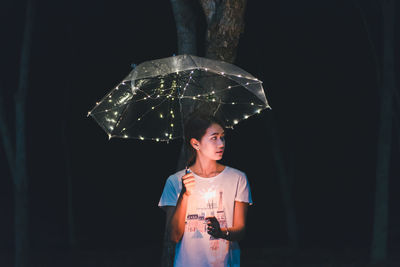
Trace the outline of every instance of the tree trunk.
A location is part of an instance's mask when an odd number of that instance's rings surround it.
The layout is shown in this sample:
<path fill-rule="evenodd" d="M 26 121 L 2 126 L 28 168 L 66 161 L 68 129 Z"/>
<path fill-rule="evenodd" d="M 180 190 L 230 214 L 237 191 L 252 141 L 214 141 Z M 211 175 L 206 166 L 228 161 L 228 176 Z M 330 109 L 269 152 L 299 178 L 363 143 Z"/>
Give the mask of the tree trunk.
<path fill-rule="evenodd" d="M 216 0 L 200 0 L 201 5 L 207 21 L 206 42 L 206 58 L 225 61 L 232 64 L 236 58 L 238 44 L 240 35 L 244 30 L 244 14 L 247 0 L 226 0 L 222 1 Z M 185 145 L 183 142 L 177 166 L 177 171 L 185 168 L 187 155 Z M 210 106 L 208 104 L 201 106 L 195 108 L 206 112 L 210 110 Z M 185 114 L 189 114 L 193 111 L 194 107 L 183 107 Z M 179 40 L 179 28 L 177 25 Z M 216 85 L 222 87 L 224 85 Z"/>
<path fill-rule="evenodd" d="M 238 43 L 240 34 L 244 31 L 244 13 L 247 0 L 226 0 L 222 1 L 216 0 L 200 0 L 204 12 L 206 16 L 207 24 L 206 49 L 206 58 L 221 60 L 231 63 L 233 63 L 236 57 Z M 171 0 L 177 29 L 178 43 L 178 54 L 189 54 L 196 55 L 197 51 L 196 44 L 196 31 L 194 6 L 190 1 L 180 0 Z M 168 240 L 167 235 L 167 231 L 165 231 L 164 240 L 164 246 L 162 260 L 162 266 L 172 266 L 173 262 L 175 245 Z M 186 153 L 185 144 L 183 143 L 177 166 L 178 170 L 184 168 L 186 163 Z M 193 107 L 187 107 L 186 110 L 193 110 Z"/>
<path fill-rule="evenodd" d="M 31 44 L 32 42 L 34 6 L 32 0 L 27 0 L 26 17 L 24 32 L 21 55 L 19 82 L 18 90 L 15 95 L 15 126 L 16 136 L 15 140 L 16 144 L 15 149 L 15 153 L 14 172 L 13 178 L 14 182 L 14 197 L 15 239 L 15 267 L 27 267 L 29 262 L 29 246 L 28 223 L 29 219 L 28 200 L 28 182 L 26 156 L 27 155 L 26 146 L 26 102 L 28 86 L 28 80 L 30 57 Z"/>
<path fill-rule="evenodd" d="M 14 216 L 15 234 L 14 232 L 15 240 L 15 258 L 14 267 L 27 267 L 29 263 L 29 243 L 28 222 L 29 218 L 28 199 L 28 186 L 24 184 L 19 184 L 14 186 Z M 19 179 L 25 179 L 23 176 Z"/>
<path fill-rule="evenodd" d="M 13 177 L 14 183 L 14 214 L 15 222 L 14 220 L 15 228 L 14 227 L 15 234 L 15 267 L 27 267 L 29 260 L 29 240 L 28 225 L 29 219 L 28 196 L 29 198 L 28 189 L 29 187 L 27 171 L 26 150 L 26 106 L 24 92 L 21 96 L 17 96 L 15 101 L 16 139 L 15 168 L 15 172 Z"/>
<path fill-rule="evenodd" d="M 203 10 L 205 14 L 207 23 L 206 38 L 206 58 L 221 60 L 230 63 L 234 63 L 237 53 L 237 51 L 240 35 L 244 30 L 244 17 L 247 0 L 200 0 Z"/>
<path fill-rule="evenodd" d="M 378 148 L 376 176 L 376 187 L 374 217 L 373 234 L 371 253 L 371 260 L 373 263 L 385 261 L 387 257 L 388 218 L 388 208 L 389 190 L 388 192 L 390 158 L 391 154 L 392 134 L 393 95 L 395 88 L 394 51 L 394 35 L 395 13 L 395 4 L 394 0 L 384 0 L 382 10 L 383 14 L 383 41 L 382 82 L 380 104 L 380 120 L 378 140 Z"/>
<path fill-rule="evenodd" d="M 294 175 L 293 167 L 294 169 L 294 161 L 291 162 L 290 170 L 292 170 L 290 173 L 285 170 L 284 158 L 280 144 L 279 134 L 276 121 L 275 121 L 273 112 L 271 114 L 269 124 L 269 128 L 271 131 L 272 152 L 274 161 L 276 167 L 277 173 L 282 195 L 282 199 L 284 206 L 286 217 L 286 223 L 288 238 L 288 244 L 290 248 L 296 250 L 298 246 L 298 240 L 296 218 L 295 209 L 293 204 L 292 193 L 292 182 L 291 182 L 294 177 L 289 175 Z"/>
<path fill-rule="evenodd" d="M 0 86 L 0 132 L 2 144 L 3 144 L 7 160 L 10 170 L 11 175 L 13 178 L 15 171 L 15 153 L 10 131 L 7 122 L 6 118 L 5 103 L 4 98 L 2 94 L 3 89 L 4 91 L 3 83 L 1 83 Z"/>
<path fill-rule="evenodd" d="M 197 55 L 197 41 L 196 14 L 193 1 L 179 0 L 170 0 L 175 20 L 177 32 L 178 54 L 184 54 Z M 161 262 L 161 266 L 166 267 L 171 267 L 173 266 L 175 250 L 175 244 L 170 240 L 169 236 L 168 229 L 165 229 L 164 233 L 163 242 L 163 248 Z M 177 169 L 183 168 L 185 164 L 186 154 L 184 144 L 182 144 L 182 148 L 177 165 Z"/>
<path fill-rule="evenodd" d="M 178 47 L 178 54 L 186 54 L 197 55 L 197 41 L 196 34 L 197 36 L 196 19 L 196 13 L 194 9 L 194 1 L 180 0 L 170 0 L 176 24 L 177 31 Z"/>

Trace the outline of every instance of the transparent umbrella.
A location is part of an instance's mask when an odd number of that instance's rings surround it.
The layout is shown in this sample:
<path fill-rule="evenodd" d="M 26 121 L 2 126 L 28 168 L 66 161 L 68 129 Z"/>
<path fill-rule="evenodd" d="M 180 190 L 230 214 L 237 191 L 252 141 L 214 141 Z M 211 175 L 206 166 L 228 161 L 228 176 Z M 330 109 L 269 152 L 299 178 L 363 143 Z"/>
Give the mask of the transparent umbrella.
<path fill-rule="evenodd" d="M 107 94 L 101 101 L 97 102 L 94 108 L 87 113 L 103 128 L 109 137 L 134 138 L 144 140 L 167 141 L 183 137 L 183 125 L 187 115 L 199 108 L 217 117 L 224 122 L 226 127 L 232 128 L 241 121 L 269 107 L 262 85 L 262 82 L 237 66 L 225 62 L 188 55 L 179 55 L 166 58 L 144 62 L 140 64 L 120 83 Z"/>

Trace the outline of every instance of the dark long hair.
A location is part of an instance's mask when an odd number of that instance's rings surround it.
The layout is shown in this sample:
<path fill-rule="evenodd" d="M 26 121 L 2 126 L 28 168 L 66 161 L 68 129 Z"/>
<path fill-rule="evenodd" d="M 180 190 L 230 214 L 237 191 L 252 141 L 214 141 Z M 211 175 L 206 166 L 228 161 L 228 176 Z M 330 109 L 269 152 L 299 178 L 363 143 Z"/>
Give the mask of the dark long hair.
<path fill-rule="evenodd" d="M 199 141 L 200 141 L 205 134 L 208 128 L 213 124 L 217 124 L 224 128 L 224 124 L 217 118 L 213 116 L 206 114 L 196 113 L 198 114 L 192 114 L 187 120 L 184 127 L 185 139 L 185 143 L 187 151 L 187 165 L 185 166 L 190 166 L 194 164 L 196 159 L 196 151 L 190 143 L 190 139 L 194 138 Z"/>

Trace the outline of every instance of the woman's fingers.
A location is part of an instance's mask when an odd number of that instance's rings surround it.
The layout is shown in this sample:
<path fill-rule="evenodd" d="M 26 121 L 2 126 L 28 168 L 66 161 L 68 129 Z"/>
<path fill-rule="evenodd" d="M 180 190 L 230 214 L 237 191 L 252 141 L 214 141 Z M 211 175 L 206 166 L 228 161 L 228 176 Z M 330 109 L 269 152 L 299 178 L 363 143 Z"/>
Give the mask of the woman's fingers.
<path fill-rule="evenodd" d="M 186 175 L 182 176 L 182 180 L 189 179 L 190 178 L 194 178 L 194 177 L 193 173 L 187 173 L 189 174 L 184 174 Z"/>
<path fill-rule="evenodd" d="M 193 189 L 195 185 L 195 178 L 193 174 L 192 173 L 188 173 L 182 177 L 182 183 L 184 187 L 187 194 L 189 195 L 191 194 Z"/>
<path fill-rule="evenodd" d="M 204 218 L 208 221 L 208 224 L 219 223 L 215 216 L 211 216 L 209 217 Z"/>

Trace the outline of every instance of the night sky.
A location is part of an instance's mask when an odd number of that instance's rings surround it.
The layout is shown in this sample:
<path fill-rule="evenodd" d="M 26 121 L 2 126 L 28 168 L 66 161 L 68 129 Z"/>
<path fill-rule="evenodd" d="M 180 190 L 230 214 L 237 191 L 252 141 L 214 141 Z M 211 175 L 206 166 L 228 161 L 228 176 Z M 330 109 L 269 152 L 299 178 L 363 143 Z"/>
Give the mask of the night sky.
<path fill-rule="evenodd" d="M 228 130 L 226 151 L 223 163 L 246 172 L 251 186 L 254 206 L 249 209 L 247 237 L 241 243 L 241 248 L 287 246 L 284 208 L 276 169 L 272 157 L 272 140 L 268 122 L 272 117 L 277 121 L 280 143 L 286 164 L 294 164 L 293 197 L 301 246 L 332 249 L 355 248 L 369 249 L 372 231 L 379 108 L 379 96 L 373 55 L 359 11 L 350 1 L 285 0 L 281 1 L 248 1 L 245 19 L 245 30 L 241 37 L 235 64 L 262 80 L 266 95 L 272 108 L 239 124 L 233 131 Z M 158 247 L 156 254 L 160 256 L 165 214 L 157 206 L 166 178 L 176 170 L 181 141 L 174 141 L 168 144 L 128 139 L 108 139 L 103 130 L 86 113 L 131 71 L 131 64 L 178 54 L 175 24 L 169 1 L 37 1 L 29 81 L 27 128 L 31 245 L 42 248 L 68 246 L 66 147 L 69 151 L 73 184 L 73 201 L 77 234 L 81 246 L 90 248 L 121 249 L 148 246 Z M 1 76 L 10 124 L 13 130 L 13 93 L 17 86 L 24 19 L 24 1 L 5 1 L 1 16 L 3 32 L 1 55 Z M 0 149 L 0 248 L 11 248 L 13 244 L 13 186 L 2 143 Z M 398 133 L 394 132 L 390 188 L 389 249 L 400 246 L 400 217 L 397 211 L 400 198 Z M 199 56 L 203 56 L 205 21 L 199 16 Z M 379 26 L 379 17 L 367 15 L 372 24 Z M 64 146 L 63 132 L 68 140 Z M 396 62 L 400 59 L 397 49 Z"/>

